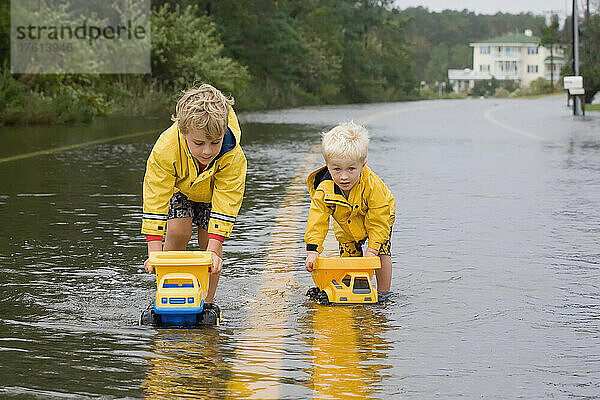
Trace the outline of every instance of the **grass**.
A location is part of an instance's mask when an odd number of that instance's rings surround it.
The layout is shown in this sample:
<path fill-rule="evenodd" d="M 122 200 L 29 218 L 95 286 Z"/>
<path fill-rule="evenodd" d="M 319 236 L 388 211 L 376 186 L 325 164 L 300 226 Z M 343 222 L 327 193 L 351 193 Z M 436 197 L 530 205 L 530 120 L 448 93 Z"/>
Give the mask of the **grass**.
<path fill-rule="evenodd" d="M 585 110 L 588 111 L 600 111 L 600 104 L 586 104 L 585 106 Z"/>

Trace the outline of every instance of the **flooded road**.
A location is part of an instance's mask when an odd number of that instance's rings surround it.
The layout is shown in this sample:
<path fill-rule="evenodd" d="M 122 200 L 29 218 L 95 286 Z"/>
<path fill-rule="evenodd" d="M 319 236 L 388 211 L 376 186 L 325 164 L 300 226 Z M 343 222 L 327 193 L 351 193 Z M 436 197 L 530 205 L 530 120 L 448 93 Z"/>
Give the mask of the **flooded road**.
<path fill-rule="evenodd" d="M 573 119 L 561 96 L 532 100 L 460 100 L 309 108 L 242 115 L 243 147 L 248 159 L 248 178 L 243 206 L 232 236 L 225 244 L 225 264 L 216 298 L 226 320 L 219 328 L 181 330 L 136 327 L 140 312 L 154 298 L 155 278 L 143 272 L 145 241 L 140 233 L 141 185 L 147 156 L 159 132 L 169 125 L 168 120 L 100 120 L 91 125 L 68 127 L 0 128 L 0 214 L 3 226 L 0 235 L 0 397 L 225 398 L 289 399 L 488 398 L 600 398 L 600 116 L 595 112 L 585 121 Z M 303 232 L 309 201 L 304 182 L 306 174 L 323 163 L 317 146 L 320 132 L 350 118 L 366 125 L 372 134 L 368 163 L 396 196 L 397 216 L 392 239 L 393 289 L 397 294 L 389 303 L 375 306 L 325 307 L 314 304 L 303 295 L 313 282 L 303 266 Z"/>

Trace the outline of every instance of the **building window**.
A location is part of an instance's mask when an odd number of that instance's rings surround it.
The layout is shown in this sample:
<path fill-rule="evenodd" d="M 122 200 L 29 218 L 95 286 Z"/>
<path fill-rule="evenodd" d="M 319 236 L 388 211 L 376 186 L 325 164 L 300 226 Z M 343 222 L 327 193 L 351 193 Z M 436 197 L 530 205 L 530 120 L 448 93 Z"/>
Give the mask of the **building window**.
<path fill-rule="evenodd" d="M 527 72 L 530 73 L 538 73 L 538 65 L 528 65 L 527 68 Z"/>
<path fill-rule="evenodd" d="M 490 50 L 491 50 L 490 46 L 481 46 L 480 49 L 480 54 L 490 54 Z"/>
<path fill-rule="evenodd" d="M 531 46 L 527 48 L 527 54 L 538 54 L 539 51 L 537 46 Z"/>
<path fill-rule="evenodd" d="M 490 70 L 490 65 L 488 64 L 480 64 L 479 67 L 480 72 L 489 72 Z"/>
<path fill-rule="evenodd" d="M 512 48 L 510 47 L 506 47 L 505 51 L 507 55 L 510 55 L 512 50 Z"/>

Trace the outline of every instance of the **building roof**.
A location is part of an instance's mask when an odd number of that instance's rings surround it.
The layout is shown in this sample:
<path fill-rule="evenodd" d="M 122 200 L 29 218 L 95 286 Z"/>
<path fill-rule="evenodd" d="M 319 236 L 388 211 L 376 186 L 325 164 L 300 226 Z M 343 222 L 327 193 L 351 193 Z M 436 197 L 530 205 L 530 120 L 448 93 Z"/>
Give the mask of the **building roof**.
<path fill-rule="evenodd" d="M 530 36 L 520 33 L 516 34 L 509 34 L 502 36 L 486 40 L 475 42 L 476 43 L 481 43 L 496 44 L 494 43 L 503 44 L 516 44 L 520 43 L 529 44 L 539 44 L 540 38 L 536 36 Z"/>

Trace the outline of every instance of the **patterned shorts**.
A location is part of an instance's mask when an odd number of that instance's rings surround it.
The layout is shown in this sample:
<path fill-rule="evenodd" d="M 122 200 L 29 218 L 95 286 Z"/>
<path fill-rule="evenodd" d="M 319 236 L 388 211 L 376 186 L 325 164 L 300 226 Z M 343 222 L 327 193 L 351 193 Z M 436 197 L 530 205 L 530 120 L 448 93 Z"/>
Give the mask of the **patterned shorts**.
<path fill-rule="evenodd" d="M 364 240 L 343 243 L 339 243 L 339 249 L 341 257 L 363 257 L 363 246 L 367 239 L 362 239 Z M 390 238 L 383 243 L 380 248 L 378 255 L 391 255 L 391 231 L 390 234 Z"/>
<path fill-rule="evenodd" d="M 211 211 L 211 204 L 191 201 L 181 192 L 175 192 L 170 200 L 170 204 L 168 212 L 168 219 L 181 218 L 192 218 L 192 223 L 203 229 L 207 230 Z"/>

